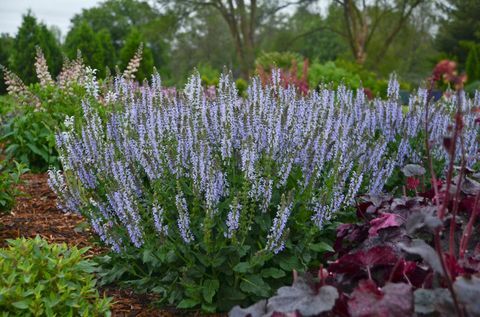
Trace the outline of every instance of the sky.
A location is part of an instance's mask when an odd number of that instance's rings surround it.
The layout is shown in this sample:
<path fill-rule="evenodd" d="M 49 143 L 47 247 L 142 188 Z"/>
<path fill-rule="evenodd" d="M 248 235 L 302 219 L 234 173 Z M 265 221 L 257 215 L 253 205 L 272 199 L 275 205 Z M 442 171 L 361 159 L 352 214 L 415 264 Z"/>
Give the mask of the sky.
<path fill-rule="evenodd" d="M 70 20 L 76 13 L 80 13 L 83 8 L 90 8 L 103 1 L 100 0 L 0 0 L 0 33 L 8 33 L 12 35 L 16 34 L 17 30 L 21 23 L 22 19 L 22 15 L 26 13 L 28 9 L 31 9 L 33 13 L 37 18 L 48 26 L 54 25 L 60 28 L 62 36 L 65 36 L 68 31 L 70 24 Z"/>

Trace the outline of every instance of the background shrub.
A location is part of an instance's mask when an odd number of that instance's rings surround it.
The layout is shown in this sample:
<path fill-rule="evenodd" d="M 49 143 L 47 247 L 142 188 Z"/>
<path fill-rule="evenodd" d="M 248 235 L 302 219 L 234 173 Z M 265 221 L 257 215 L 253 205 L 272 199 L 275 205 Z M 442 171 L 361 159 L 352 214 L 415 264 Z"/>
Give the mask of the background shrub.
<path fill-rule="evenodd" d="M 8 240 L 8 248 L 0 250 L 0 270 L 2 274 L 0 278 L 0 309 L 5 316 L 109 316 L 109 299 L 100 297 L 95 287 L 95 280 L 93 274 L 95 267 L 94 262 L 81 258 L 87 249 L 68 248 L 65 244 L 49 244 L 38 236 L 34 239 L 24 239 Z"/>

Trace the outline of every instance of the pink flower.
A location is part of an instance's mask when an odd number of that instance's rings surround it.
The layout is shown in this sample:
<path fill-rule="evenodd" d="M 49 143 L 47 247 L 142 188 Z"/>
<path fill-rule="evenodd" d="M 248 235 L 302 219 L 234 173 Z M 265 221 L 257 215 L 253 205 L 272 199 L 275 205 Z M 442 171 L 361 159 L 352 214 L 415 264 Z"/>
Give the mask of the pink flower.
<path fill-rule="evenodd" d="M 411 190 L 415 190 L 418 187 L 420 183 L 419 179 L 418 179 L 414 177 L 408 177 L 407 180 L 407 188 Z"/>

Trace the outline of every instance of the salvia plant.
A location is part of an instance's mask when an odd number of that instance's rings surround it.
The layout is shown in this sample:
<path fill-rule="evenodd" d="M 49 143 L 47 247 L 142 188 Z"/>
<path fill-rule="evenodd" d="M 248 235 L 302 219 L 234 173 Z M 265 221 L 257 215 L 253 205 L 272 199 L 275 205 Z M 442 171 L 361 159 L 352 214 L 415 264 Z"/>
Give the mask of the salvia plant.
<path fill-rule="evenodd" d="M 353 204 L 358 193 L 379 194 L 396 168 L 408 162 L 421 162 L 423 154 L 418 139 L 424 126 L 427 91 L 420 89 L 407 107 L 398 103 L 398 84 L 392 76 L 386 100 L 367 101 L 363 92 L 357 93 L 344 87 L 332 91 L 324 87 L 301 96 L 294 88 L 281 86 L 279 72 L 272 72 L 271 85 L 263 86 L 258 78 L 253 79 L 244 98 L 240 98 L 230 74 L 222 74 L 215 94 L 205 94 L 198 73 L 190 78 L 183 92 L 172 95 L 162 88 L 158 74 L 152 75 L 151 84 L 140 85 L 117 76 L 108 95 L 109 114 L 100 114 L 87 98 L 82 104 L 83 118 L 68 118 L 66 130 L 55 137 L 64 171 L 50 170 L 50 186 L 57 193 L 62 210 L 84 214 L 103 242 L 115 251 L 103 260 L 109 268 L 104 274 L 104 282 L 127 280 L 129 285 L 161 293 L 161 299 L 184 308 L 201 306 L 204 311 L 228 309 L 235 303 L 247 303 L 270 294 L 273 288 L 289 280 L 286 273 L 294 269 L 301 271 L 321 260 L 321 253 L 331 249 L 325 235 L 333 218 Z M 447 129 L 457 97 L 429 109 L 431 150 L 438 162 L 445 164 L 448 158 L 442 150 L 442 136 Z M 475 164 L 476 136 L 473 116 L 465 118 L 464 138 L 468 166 Z M 464 107 L 473 107 L 473 101 L 461 95 Z"/>

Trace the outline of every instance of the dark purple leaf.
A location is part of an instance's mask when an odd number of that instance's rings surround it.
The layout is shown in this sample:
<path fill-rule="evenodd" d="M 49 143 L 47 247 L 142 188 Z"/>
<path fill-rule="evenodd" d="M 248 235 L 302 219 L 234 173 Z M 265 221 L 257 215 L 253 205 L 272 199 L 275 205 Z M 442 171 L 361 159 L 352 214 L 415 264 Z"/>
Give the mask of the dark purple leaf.
<path fill-rule="evenodd" d="M 418 287 L 422 286 L 429 271 L 422 268 L 418 266 L 416 262 L 411 261 L 407 261 L 403 259 L 394 266 L 394 271 L 390 273 L 392 282 L 410 282 L 413 286 Z"/>
<path fill-rule="evenodd" d="M 390 213 L 383 213 L 381 216 L 370 221 L 371 226 L 368 232 L 369 232 L 369 236 L 375 236 L 378 234 L 378 230 L 390 227 L 397 227 L 401 225 L 402 224 L 402 220 L 398 217 L 398 215 Z"/>
<path fill-rule="evenodd" d="M 407 245 L 404 243 L 399 243 L 399 247 L 408 253 L 419 255 L 432 269 L 438 273 L 443 274 L 443 271 L 441 265 L 440 260 L 435 250 L 429 245 L 425 241 L 418 239 L 413 239 L 409 245 Z"/>
<path fill-rule="evenodd" d="M 408 234 L 411 235 L 413 234 L 418 230 L 425 228 L 429 229 L 432 233 L 438 227 L 442 226 L 442 221 L 435 215 L 436 211 L 436 206 L 426 206 L 415 212 L 410 215 L 407 220 L 405 224 L 406 229 Z"/>
<path fill-rule="evenodd" d="M 338 273 L 355 274 L 362 270 L 368 270 L 376 266 L 387 265 L 394 265 L 397 261 L 397 256 L 395 252 L 391 247 L 385 246 L 377 246 L 365 251 L 362 250 L 352 254 L 346 254 L 329 266 L 329 271 L 331 272 Z"/>
<path fill-rule="evenodd" d="M 364 241 L 368 236 L 368 229 L 366 225 L 348 224 L 343 224 L 338 226 L 337 231 L 337 237 L 334 246 L 335 251 L 341 255 L 350 250 L 350 248 L 345 247 L 345 244 L 353 244 L 357 245 Z"/>
<path fill-rule="evenodd" d="M 398 317 L 411 316 L 413 313 L 413 293 L 411 288 L 408 284 L 402 283 L 387 283 L 381 290 L 372 280 L 364 280 L 359 283 L 358 287 L 354 290 L 348 303 L 349 305 L 349 311 L 352 317 Z"/>

